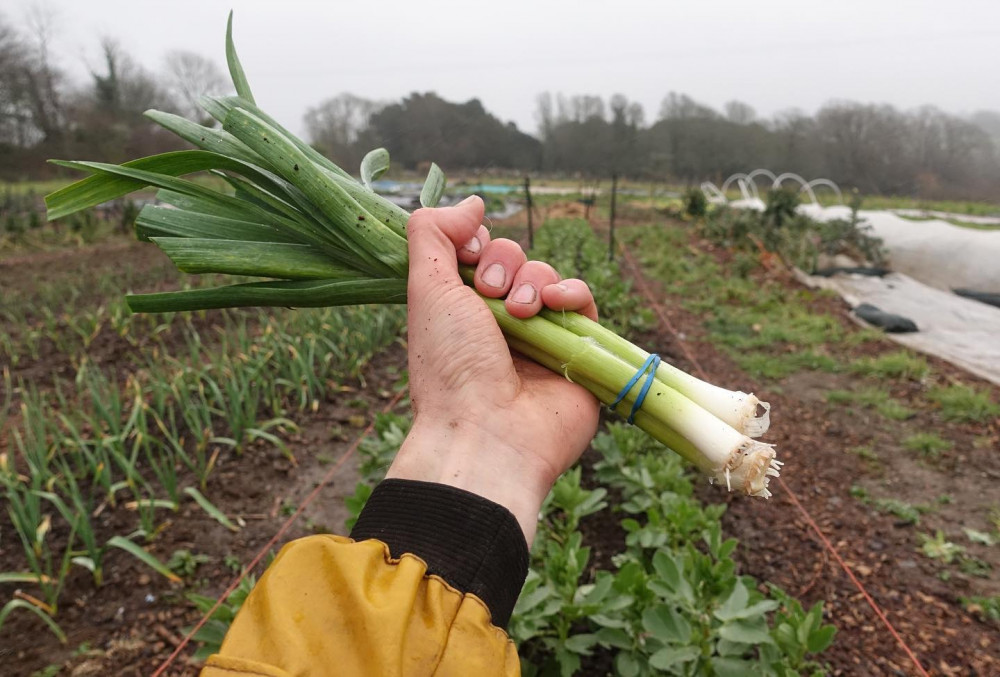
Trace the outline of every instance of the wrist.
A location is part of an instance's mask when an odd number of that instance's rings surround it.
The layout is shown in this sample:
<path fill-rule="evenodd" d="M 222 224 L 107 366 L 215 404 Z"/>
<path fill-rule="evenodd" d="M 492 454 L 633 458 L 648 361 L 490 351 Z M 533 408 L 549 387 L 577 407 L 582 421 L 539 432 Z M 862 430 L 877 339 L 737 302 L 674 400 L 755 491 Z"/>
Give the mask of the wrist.
<path fill-rule="evenodd" d="M 387 478 L 416 480 L 447 485 L 478 495 L 504 507 L 514 515 L 530 548 L 536 529 L 539 510 L 555 479 L 555 472 L 533 454 L 510 443 L 491 431 L 473 422 L 459 419 L 444 421 L 422 418 L 418 416 L 386 475 Z"/>

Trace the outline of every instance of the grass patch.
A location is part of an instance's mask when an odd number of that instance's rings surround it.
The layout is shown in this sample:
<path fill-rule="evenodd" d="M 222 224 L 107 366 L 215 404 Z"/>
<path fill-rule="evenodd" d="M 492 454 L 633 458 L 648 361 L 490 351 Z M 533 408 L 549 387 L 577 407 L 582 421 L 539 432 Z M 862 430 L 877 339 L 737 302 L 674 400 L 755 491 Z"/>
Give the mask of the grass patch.
<path fill-rule="evenodd" d="M 930 372 L 930 368 L 924 358 L 910 353 L 904 350 L 900 350 L 874 358 L 861 358 L 850 365 L 851 371 L 867 376 L 883 378 L 903 378 L 911 380 L 920 380 L 926 377 Z"/>
<path fill-rule="evenodd" d="M 755 352 L 743 353 L 728 349 L 727 352 L 742 369 L 752 376 L 770 379 L 780 379 L 803 370 L 812 370 L 832 372 L 838 371 L 839 365 L 833 357 L 808 351 L 777 355 Z"/>
<path fill-rule="evenodd" d="M 979 390 L 969 386 L 959 384 L 949 386 L 933 388 L 928 395 L 929 399 L 938 404 L 941 408 L 942 415 L 947 421 L 981 422 L 993 417 L 1000 415 L 1000 406 L 992 401 L 988 392 Z"/>
<path fill-rule="evenodd" d="M 894 420 L 904 420 L 912 417 L 916 413 L 891 397 L 887 391 L 881 389 L 868 387 L 857 391 L 837 390 L 832 390 L 826 393 L 827 401 L 832 404 L 856 404 L 868 408 L 874 408 L 881 416 Z"/>
<path fill-rule="evenodd" d="M 918 453 L 922 456 L 937 459 L 941 453 L 952 449 L 953 443 L 932 433 L 917 433 L 904 439 L 902 444 L 907 449 Z"/>
<path fill-rule="evenodd" d="M 857 347 L 866 343 L 881 343 L 887 340 L 884 333 L 880 330 L 871 328 L 864 328 L 850 332 L 844 336 L 843 341 L 848 347 Z"/>

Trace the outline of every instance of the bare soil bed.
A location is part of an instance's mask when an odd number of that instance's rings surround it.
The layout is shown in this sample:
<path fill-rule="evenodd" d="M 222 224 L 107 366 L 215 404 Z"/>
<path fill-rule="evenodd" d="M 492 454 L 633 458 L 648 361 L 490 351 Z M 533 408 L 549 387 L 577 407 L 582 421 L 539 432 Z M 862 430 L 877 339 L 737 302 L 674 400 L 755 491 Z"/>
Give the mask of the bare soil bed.
<path fill-rule="evenodd" d="M 888 421 L 869 409 L 829 406 L 824 395 L 831 390 L 857 388 L 858 376 L 840 373 L 800 372 L 775 383 L 752 379 L 705 338 L 704 319 L 686 311 L 666 285 L 653 284 L 656 297 L 697 362 L 713 383 L 755 392 L 773 405 L 772 428 L 765 440 L 779 445 L 785 482 L 929 672 L 946 675 L 1000 675 L 1000 629 L 965 612 L 958 599 L 975 589 L 979 595 L 998 594 L 996 573 L 985 580 L 951 572 L 942 580 L 943 566 L 920 554 L 915 529 L 891 515 L 879 513 L 850 494 L 852 485 L 874 488 L 906 503 L 927 504 L 943 494 L 951 498 L 921 518 L 921 531 L 945 530 L 953 534 L 962 526 L 988 531 L 987 510 L 997 505 L 995 458 L 1000 445 L 1000 422 L 947 424 L 928 407 L 920 384 L 909 383 L 894 387 L 891 395 L 921 413 L 907 421 Z M 742 541 L 736 557 L 744 573 L 775 583 L 808 604 L 823 600 L 829 620 L 839 629 L 833 646 L 822 655 L 838 675 L 917 675 L 916 668 L 795 507 L 789 495 L 778 485 L 767 503 L 728 496 L 729 508 L 722 520 L 728 534 Z M 915 459 L 915 455 L 899 443 L 908 433 L 945 429 L 956 445 L 933 464 Z M 969 383 L 988 390 L 998 402 L 998 389 L 938 359 L 929 359 L 931 368 L 942 380 Z M 846 332 L 859 331 L 841 300 L 817 294 L 811 303 L 816 310 L 839 318 Z M 696 366 L 684 358 L 676 336 L 664 331 L 661 344 L 647 347 L 680 357 L 678 365 L 695 373 Z M 852 357 L 877 356 L 899 349 L 887 341 L 861 343 Z M 1000 548 L 966 545 L 972 554 L 1000 570 Z M 866 444 L 878 450 L 877 467 L 847 450 Z M 705 486 L 701 496 L 708 502 L 728 499 L 714 487 Z M 790 290 L 798 286 L 790 275 L 774 272 Z M 710 244 L 693 239 L 691 244 L 701 251 L 713 250 Z M 723 261 L 728 253 L 713 251 Z"/>

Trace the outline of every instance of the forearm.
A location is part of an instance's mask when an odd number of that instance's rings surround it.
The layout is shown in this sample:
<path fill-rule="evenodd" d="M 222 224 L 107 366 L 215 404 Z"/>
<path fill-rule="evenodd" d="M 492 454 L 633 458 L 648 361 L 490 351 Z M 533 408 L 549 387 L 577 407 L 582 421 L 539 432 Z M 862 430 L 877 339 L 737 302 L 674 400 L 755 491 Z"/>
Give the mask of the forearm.
<path fill-rule="evenodd" d="M 518 451 L 522 445 L 509 443 L 517 435 L 512 431 L 504 438 L 500 431 L 491 431 L 486 425 L 460 420 L 423 422 L 418 415 L 411 430 L 386 475 L 386 479 L 401 479 L 442 484 L 469 492 L 506 508 L 516 519 L 528 547 L 533 543 L 540 508 L 558 474 L 555 469 L 540 462 L 537 456 Z"/>

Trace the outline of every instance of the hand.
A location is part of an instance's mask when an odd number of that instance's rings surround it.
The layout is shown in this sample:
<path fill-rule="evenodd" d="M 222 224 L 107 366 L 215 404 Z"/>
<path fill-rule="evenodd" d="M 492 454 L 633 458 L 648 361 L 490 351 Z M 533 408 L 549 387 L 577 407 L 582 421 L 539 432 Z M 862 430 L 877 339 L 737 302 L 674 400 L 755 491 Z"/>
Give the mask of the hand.
<path fill-rule="evenodd" d="M 581 312 L 596 321 L 597 310 L 590 289 L 579 279 L 562 280 L 549 264 L 528 261 L 518 244 L 501 238 L 492 242 L 483 222 L 483 200 L 474 196 L 454 207 L 417 210 L 409 220 L 408 339 L 410 390 L 415 416 L 413 426 L 386 476 L 442 483 L 467 490 L 507 507 L 519 521 L 529 546 L 533 540 L 540 506 L 555 480 L 578 460 L 596 432 L 599 403 L 588 391 L 543 367 L 510 352 L 493 315 L 478 295 L 459 278 L 457 263 L 476 264 L 475 287 L 482 295 L 494 298 L 506 297 L 505 307 L 512 316 L 530 318 L 543 308 Z"/>

